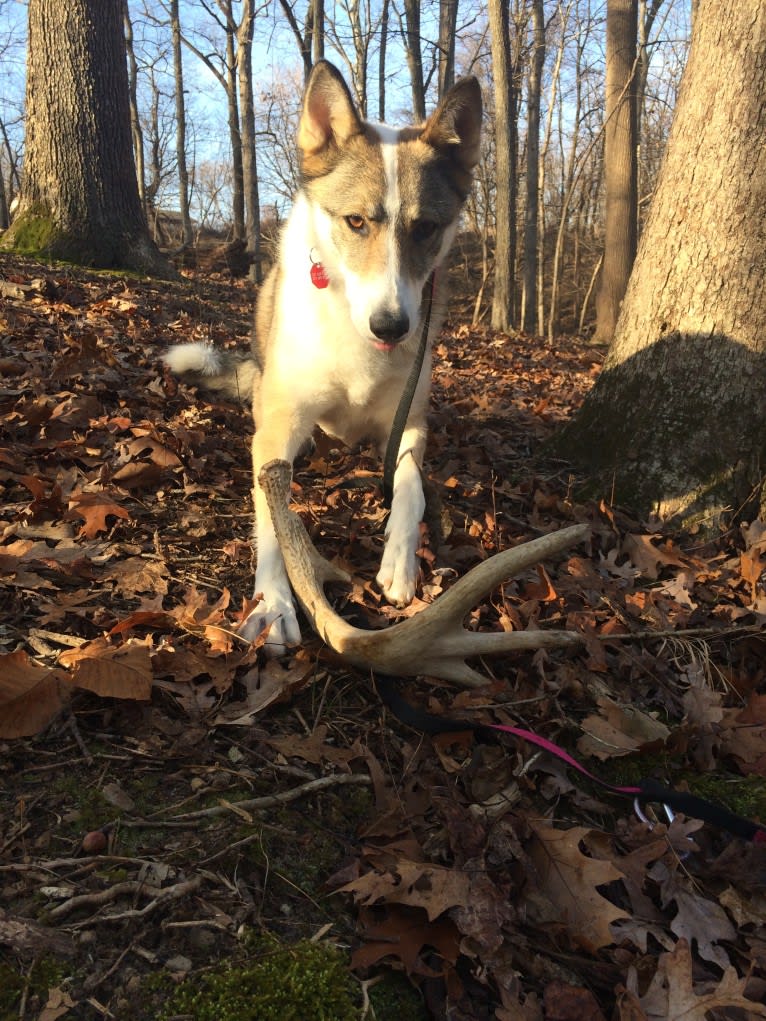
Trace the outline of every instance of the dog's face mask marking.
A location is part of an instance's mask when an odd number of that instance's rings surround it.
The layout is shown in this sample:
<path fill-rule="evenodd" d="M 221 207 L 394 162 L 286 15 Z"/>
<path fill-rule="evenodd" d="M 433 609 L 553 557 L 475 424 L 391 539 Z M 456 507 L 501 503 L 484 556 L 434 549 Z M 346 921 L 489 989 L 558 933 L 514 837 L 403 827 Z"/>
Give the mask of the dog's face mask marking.
<path fill-rule="evenodd" d="M 424 286 L 431 272 L 444 258 L 454 238 L 459 212 L 470 186 L 472 168 L 478 160 L 481 104 L 478 87 L 472 79 L 458 83 L 423 127 L 398 130 L 361 121 L 344 81 L 328 68 L 313 77 L 305 98 L 298 138 L 302 159 L 303 185 L 315 211 L 314 221 L 321 247 L 321 257 L 331 281 L 344 289 L 353 323 L 360 335 L 387 352 L 417 332 Z"/>

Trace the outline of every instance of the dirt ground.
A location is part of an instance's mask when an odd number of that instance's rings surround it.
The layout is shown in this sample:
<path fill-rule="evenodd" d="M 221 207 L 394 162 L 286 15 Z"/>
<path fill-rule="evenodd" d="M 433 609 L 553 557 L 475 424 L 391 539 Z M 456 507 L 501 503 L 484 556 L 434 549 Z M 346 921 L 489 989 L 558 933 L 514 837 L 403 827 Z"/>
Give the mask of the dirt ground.
<path fill-rule="evenodd" d="M 332 1019 L 356 1018 L 551 1021 L 757 1018 L 766 1016 L 766 849 L 691 818 L 639 820 L 629 799 L 613 797 L 526 742 L 462 732 L 430 738 L 396 719 L 378 697 L 371 678 L 343 663 L 304 627 L 305 645 L 277 664 L 236 637 L 251 592 L 249 412 L 179 386 L 161 367 L 162 350 L 181 339 L 246 345 L 253 299 L 249 285 L 210 271 L 169 285 L 1 257 L 0 262 L 0 896 L 0 1019 Z M 349 570 L 353 583 L 331 589 L 338 612 L 359 627 L 382 628 L 423 609 L 475 565 L 502 550 L 572 523 L 588 524 L 590 540 L 509 580 L 472 610 L 465 624 L 475 631 L 576 630 L 582 646 L 483 659 L 486 686 L 465 692 L 428 676 L 400 681 L 408 702 L 438 716 L 525 727 L 562 745 L 595 773 L 618 785 L 650 776 L 716 801 L 751 819 L 766 819 L 766 690 L 764 655 L 766 524 L 744 521 L 713 540 L 667 534 L 584 490 L 569 467 L 546 456 L 545 441 L 576 407 L 599 371 L 601 354 L 574 337 L 555 344 L 468 327 L 460 300 L 437 349 L 427 469 L 431 498 L 422 551 L 422 590 L 406 612 L 387 607 L 374 586 L 385 520 L 372 450 L 340 450 L 324 437 L 296 468 L 293 501 L 320 552 Z M 371 484 L 353 489 L 338 484 L 356 474 Z"/>

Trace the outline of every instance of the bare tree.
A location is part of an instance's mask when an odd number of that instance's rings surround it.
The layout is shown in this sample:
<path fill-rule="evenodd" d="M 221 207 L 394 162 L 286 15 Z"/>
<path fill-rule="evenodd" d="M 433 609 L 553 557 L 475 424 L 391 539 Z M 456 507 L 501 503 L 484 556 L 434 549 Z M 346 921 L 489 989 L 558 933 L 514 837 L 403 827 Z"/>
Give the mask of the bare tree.
<path fill-rule="evenodd" d="M 30 0 L 28 12 L 28 58 L 25 166 L 19 213 L 4 238 L 4 245 L 45 251 L 57 257 L 104 266 L 127 266 L 167 276 L 172 271 L 150 240 L 139 196 L 132 146 L 122 0 L 73 0 L 65 5 L 56 0 Z"/>
<path fill-rule="evenodd" d="M 133 27 L 128 7 L 127 0 L 123 0 L 124 6 L 123 14 L 126 48 L 128 61 L 130 120 L 139 195 L 145 217 L 148 222 L 149 214 L 146 198 L 146 177 L 144 159 L 144 141 L 138 105 L 138 66 L 134 46 Z"/>
<path fill-rule="evenodd" d="M 380 34 L 378 69 L 378 118 L 380 122 L 385 122 L 386 114 L 386 61 L 388 49 L 388 40 L 390 5 L 390 0 L 383 0 L 381 11 Z"/>
<path fill-rule="evenodd" d="M 438 94 L 441 99 L 455 82 L 455 48 L 459 0 L 439 0 L 438 70 Z"/>
<path fill-rule="evenodd" d="M 402 31 L 407 63 L 409 69 L 413 112 L 413 116 L 416 121 L 425 120 L 426 112 L 425 90 L 421 39 L 420 0 L 404 0 L 404 20 Z"/>
<path fill-rule="evenodd" d="M 545 58 L 545 16 L 543 0 L 533 0 L 532 7 L 533 44 L 528 76 L 527 109 L 526 188 L 526 196 L 524 220 L 523 267 L 523 278 L 520 319 L 524 330 L 534 333 L 536 321 L 535 299 L 538 262 L 538 228 L 540 201 L 540 176 L 539 171 L 540 149 L 540 116 L 542 81 Z"/>
<path fill-rule="evenodd" d="M 189 178 L 186 155 L 186 116 L 182 52 L 182 39 L 179 12 L 179 0 L 169 0 L 169 10 L 172 38 L 175 96 L 176 138 L 176 158 L 179 186 L 179 201 L 182 229 L 182 242 L 185 248 L 191 247 L 194 239 L 190 214 Z"/>
<path fill-rule="evenodd" d="M 638 0 L 607 0 L 606 89 L 604 162 L 605 174 L 605 225 L 604 256 L 597 302 L 597 321 L 593 341 L 605 343 L 611 341 L 636 253 L 638 223 L 636 105 L 636 76 Z"/>
<path fill-rule="evenodd" d="M 755 0 L 732 5 L 728 0 L 699 0 L 690 50 L 663 166 L 610 351 L 602 373 L 577 417 L 562 437 L 558 448 L 583 466 L 614 498 L 643 513 L 651 510 L 675 522 L 711 528 L 739 509 L 755 513 L 763 505 L 766 440 L 763 395 L 766 385 L 766 244 L 766 121 L 762 115 L 766 83 L 766 7 Z"/>
<path fill-rule="evenodd" d="M 297 45 L 303 64 L 304 81 L 308 80 L 313 62 L 324 56 L 325 28 L 325 13 L 324 0 L 309 0 L 303 22 L 303 28 L 300 24 L 296 12 L 297 4 L 291 4 L 289 0 L 280 0 L 280 5 Z"/>
<path fill-rule="evenodd" d="M 526 0 L 517 1 L 514 13 L 515 47 L 511 45 L 509 12 L 507 0 L 490 0 L 488 7 L 494 84 L 496 172 L 495 266 L 491 321 L 495 329 L 507 331 L 513 325 L 515 313 L 515 269 L 517 234 L 516 228 L 518 183 L 517 173 L 520 51 L 519 30 L 526 20 Z"/>
<path fill-rule="evenodd" d="M 252 70 L 252 52 L 255 16 L 255 0 L 243 0 L 243 8 L 237 32 L 237 73 L 239 89 L 239 105 L 241 116 L 241 131 L 243 166 L 243 185 L 246 213 L 246 243 L 251 260 L 251 278 L 259 284 L 262 278 L 261 266 L 260 239 L 261 232 L 259 186 L 256 159 L 256 138 Z"/>

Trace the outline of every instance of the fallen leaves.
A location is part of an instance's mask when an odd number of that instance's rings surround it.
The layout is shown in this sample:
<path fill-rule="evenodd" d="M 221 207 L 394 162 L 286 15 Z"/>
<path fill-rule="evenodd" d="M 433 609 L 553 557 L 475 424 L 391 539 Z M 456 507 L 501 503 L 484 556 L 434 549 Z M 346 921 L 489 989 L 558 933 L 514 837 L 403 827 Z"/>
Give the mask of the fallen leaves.
<path fill-rule="evenodd" d="M 373 780 L 374 808 L 345 829 L 322 808 L 276 820 L 301 866 L 321 834 L 330 834 L 338 856 L 334 909 L 355 905 L 357 928 L 352 963 L 362 971 L 393 965 L 423 985 L 433 1015 L 520 1021 L 640 1021 L 762 1016 L 766 977 L 763 852 L 682 818 L 650 827 L 631 818 L 631 806 L 580 787 L 560 765 L 522 745 L 477 743 L 471 734 L 424 739 L 383 714 L 366 682 L 309 641 L 283 663 L 271 663 L 237 637 L 237 625 L 250 609 L 251 564 L 247 411 L 191 395 L 163 373 L 159 357 L 166 343 L 211 336 L 217 343 L 246 342 L 250 327 L 249 295 L 221 284 L 208 304 L 207 281 L 165 288 L 84 274 L 81 280 L 34 268 L 35 277 L 17 271 L 3 310 L 0 398 L 0 607 L 0 738 L 17 739 L 23 766 L 7 770 L 13 808 L 5 857 L 24 866 L 61 834 L 41 832 L 49 781 L 43 751 L 62 736 L 57 720 L 66 719 L 65 760 L 108 738 L 113 743 L 87 777 L 105 816 L 81 825 L 71 851 L 77 864 L 52 868 L 70 910 L 74 884 L 85 881 L 95 931 L 103 936 L 119 895 L 127 905 L 114 916 L 135 940 L 148 890 L 163 890 L 157 871 L 183 854 L 174 836 L 194 826 L 183 869 L 210 884 L 209 857 L 221 871 L 221 895 L 151 899 L 176 940 L 189 922 L 180 905 L 189 902 L 228 940 L 243 917 L 282 918 L 282 903 L 260 906 L 278 872 L 254 868 L 248 854 L 275 822 L 258 813 L 286 803 L 279 781 L 297 775 L 312 798 L 361 759 Z M 668 536 L 603 503 L 578 503 L 566 467 L 536 459 L 540 444 L 589 387 L 597 367 L 590 347 L 565 337 L 554 347 L 451 323 L 437 351 L 427 466 L 433 495 L 421 548 L 422 589 L 409 614 L 440 595 L 471 566 L 512 545 L 574 521 L 589 524 L 592 547 L 511 580 L 472 611 L 467 626 L 483 631 L 573 626 L 586 636 L 582 652 L 529 654 L 498 662 L 482 691 L 452 694 L 427 679 L 409 686 L 405 696 L 439 714 L 524 726 L 574 749 L 612 780 L 649 775 L 691 786 L 724 774 L 721 800 L 754 790 L 748 814 L 765 814 L 756 783 L 766 772 L 766 659 L 764 655 L 766 524 L 757 519 L 713 542 Z M 351 587 L 333 591 L 341 613 L 363 626 L 380 627 L 401 612 L 384 605 L 374 583 L 386 517 L 375 490 L 335 487 L 347 477 L 378 479 L 379 463 L 368 448 L 342 452 L 321 436 L 317 450 L 297 468 L 294 501 L 322 552 L 354 574 Z M 125 831 L 146 824 L 126 762 L 155 762 L 163 782 L 147 814 L 166 814 L 174 784 L 187 783 L 181 803 L 205 795 L 231 826 L 214 848 L 196 818 L 175 817 L 152 861 L 137 866 L 127 889 L 96 872 L 83 872 L 77 853 L 124 853 Z M 32 762 L 41 771 L 40 809 L 30 814 L 18 779 Z M 23 910 L 40 886 L 3 888 Z M 53 988 L 47 1006 L 52 1016 L 68 1006 Z M 217 748 L 215 768 L 194 758 L 207 746 Z M 195 966 L 209 964 L 201 940 Z"/>

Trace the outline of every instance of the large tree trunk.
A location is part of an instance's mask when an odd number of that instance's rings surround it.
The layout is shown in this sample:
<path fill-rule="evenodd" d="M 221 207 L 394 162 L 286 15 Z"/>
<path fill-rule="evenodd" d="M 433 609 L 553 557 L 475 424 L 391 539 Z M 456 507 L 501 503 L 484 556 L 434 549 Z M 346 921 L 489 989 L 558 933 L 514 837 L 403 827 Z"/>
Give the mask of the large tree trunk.
<path fill-rule="evenodd" d="M 29 12 L 25 168 L 19 213 L 4 241 L 4 247 L 43 252 L 52 257 L 105 267 L 122 266 L 165 275 L 172 271 L 150 240 L 139 196 L 132 145 L 122 0 L 29 0 Z"/>
<path fill-rule="evenodd" d="M 605 240 L 600 285 L 596 303 L 597 319 L 594 342 L 609 343 L 612 339 L 636 253 L 638 197 L 637 193 L 636 72 L 638 0 L 608 0 L 607 9 L 605 138 L 604 143 L 605 195 Z"/>
<path fill-rule="evenodd" d="M 759 1 L 699 0 L 691 47 L 662 170 L 609 356 L 596 385 L 557 447 L 601 481 L 602 491 L 640 512 L 654 511 L 683 525 L 695 521 L 714 526 L 730 511 L 753 510 L 763 495 L 763 473 L 766 462 L 766 288 L 766 120 L 762 112 L 766 89 L 766 7 Z"/>

